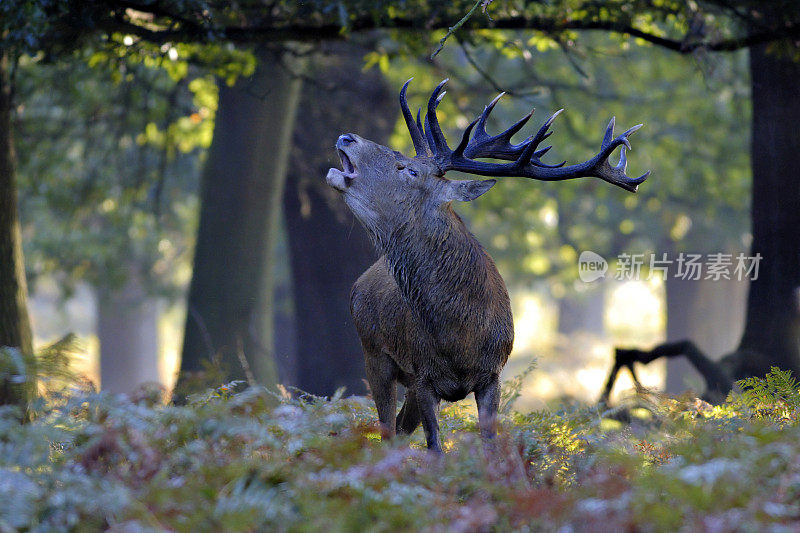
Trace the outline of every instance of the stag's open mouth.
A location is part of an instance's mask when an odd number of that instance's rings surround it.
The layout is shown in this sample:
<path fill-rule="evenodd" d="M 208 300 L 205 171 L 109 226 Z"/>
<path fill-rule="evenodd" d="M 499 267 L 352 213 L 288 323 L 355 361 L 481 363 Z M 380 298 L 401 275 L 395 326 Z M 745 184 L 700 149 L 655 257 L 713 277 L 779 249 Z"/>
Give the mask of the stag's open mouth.
<path fill-rule="evenodd" d="M 340 149 L 338 149 L 339 156 L 342 164 L 344 173 L 354 177 L 355 173 L 355 168 L 350 159 L 344 151 Z"/>
<path fill-rule="evenodd" d="M 342 170 L 331 168 L 328 173 L 326 180 L 329 185 L 336 190 L 343 193 L 349 188 L 353 179 L 357 177 L 357 171 L 355 166 L 345 152 L 341 149 L 337 149 L 342 165 Z"/>

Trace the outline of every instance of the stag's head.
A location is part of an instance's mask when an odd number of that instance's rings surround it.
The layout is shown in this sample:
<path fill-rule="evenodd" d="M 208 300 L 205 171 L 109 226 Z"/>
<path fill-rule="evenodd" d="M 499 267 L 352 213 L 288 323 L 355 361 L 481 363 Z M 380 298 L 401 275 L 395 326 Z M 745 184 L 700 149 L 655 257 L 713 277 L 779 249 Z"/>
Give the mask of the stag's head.
<path fill-rule="evenodd" d="M 410 158 L 398 152 L 353 134 L 348 133 L 340 136 L 335 145 L 342 163 L 342 170 L 331 168 L 327 176 L 327 183 L 341 193 L 348 206 L 362 223 L 378 238 L 390 235 L 396 224 L 419 218 L 422 213 L 436 210 L 452 200 L 468 201 L 478 197 L 494 185 L 495 180 L 449 180 L 431 157 Z"/>
<path fill-rule="evenodd" d="M 471 201 L 495 185 L 495 179 L 454 181 L 446 178 L 445 173 L 452 170 L 483 176 L 504 177 L 524 177 L 548 181 L 566 180 L 582 177 L 597 177 L 632 192 L 647 178 L 649 172 L 635 179 L 626 175 L 626 147 L 630 149 L 629 136 L 642 126 L 634 126 L 617 137 L 613 136 L 614 118 L 608 125 L 599 152 L 592 158 L 582 163 L 566 166 L 564 162 L 557 165 L 544 164 L 540 159 L 552 146 L 538 147 L 551 133 L 549 127 L 561 110 L 552 115 L 534 135 L 517 144 L 512 144 L 511 139 L 531 118 L 533 111 L 498 135 L 490 136 L 485 129 L 487 118 L 503 94 L 494 99 L 465 130 L 457 147 L 450 150 L 439 124 L 436 109 L 444 94 L 442 89 L 447 80 L 440 83 L 433 92 L 428 102 L 423 126 L 420 109 L 415 120 L 405 100 L 409 79 L 400 90 L 400 104 L 416 153 L 414 159 L 351 133 L 340 136 L 336 144 L 343 169 L 329 169 L 327 183 L 342 194 L 346 203 L 363 224 L 377 237 L 390 234 L 394 227 L 426 211 L 436 211 L 453 200 Z M 607 158 L 621 145 L 619 162 L 612 167 Z M 486 158 L 504 160 L 510 163 L 479 161 Z"/>

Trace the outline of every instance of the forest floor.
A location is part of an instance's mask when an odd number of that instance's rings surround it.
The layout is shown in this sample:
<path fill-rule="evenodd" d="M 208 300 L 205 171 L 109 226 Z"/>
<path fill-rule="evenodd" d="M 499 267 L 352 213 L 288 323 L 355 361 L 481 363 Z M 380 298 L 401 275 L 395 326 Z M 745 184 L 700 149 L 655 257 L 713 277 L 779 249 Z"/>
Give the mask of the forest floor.
<path fill-rule="evenodd" d="M 477 436 L 475 419 L 464 403 L 447 404 L 440 410 L 444 456 L 435 456 L 423 449 L 421 429 L 411 437 L 381 443 L 372 401 L 364 397 L 322 399 L 253 387 L 235 393 L 236 384 L 222 386 L 195 397 L 185 406 L 164 405 L 158 391 L 129 398 L 65 389 L 33 404 L 34 421 L 20 425 L 12 408 L 0 408 L 0 531 L 372 531 L 800 531 L 800 390 L 791 376 L 775 369 L 766 378 L 747 381 L 723 404 L 715 407 L 694 398 L 670 398 L 643 391 L 615 408 L 574 404 L 555 410 L 522 413 L 512 409 L 520 382 L 511 382 L 506 388 L 498 437 L 487 446 Z"/>

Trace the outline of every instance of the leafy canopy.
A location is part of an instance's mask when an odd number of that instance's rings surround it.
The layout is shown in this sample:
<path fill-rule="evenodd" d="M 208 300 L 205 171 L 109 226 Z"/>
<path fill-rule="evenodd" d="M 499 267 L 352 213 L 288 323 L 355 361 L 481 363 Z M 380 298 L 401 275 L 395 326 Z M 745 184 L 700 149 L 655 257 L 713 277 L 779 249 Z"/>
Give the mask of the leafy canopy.
<path fill-rule="evenodd" d="M 477 5 L 474 1 L 406 0 L 401 2 L 352 0 L 299 2 L 284 0 L 267 1 L 247 0 L 233 3 L 210 0 L 134 0 L 99 2 L 85 2 L 81 0 L 11 0 L 0 5 L 0 30 L 3 46 L 24 54 L 42 50 L 57 53 L 105 40 L 113 44 L 116 36 L 129 35 L 138 40 L 158 45 L 169 43 L 188 43 L 320 40 L 340 37 L 344 34 L 379 29 L 398 29 L 424 32 L 445 29 L 463 22 L 461 29 L 468 31 L 480 28 L 507 29 L 535 29 L 564 38 L 573 30 L 599 30 L 630 35 L 676 51 L 687 53 L 697 50 L 732 51 L 757 43 L 800 37 L 800 24 L 791 18 L 771 28 L 764 22 L 759 2 L 741 0 L 734 2 L 718 0 L 690 2 L 671 0 L 617 0 L 610 2 L 567 0 L 557 2 L 483 1 L 484 11 L 464 19 Z M 778 0 L 789 6 L 792 0 Z"/>

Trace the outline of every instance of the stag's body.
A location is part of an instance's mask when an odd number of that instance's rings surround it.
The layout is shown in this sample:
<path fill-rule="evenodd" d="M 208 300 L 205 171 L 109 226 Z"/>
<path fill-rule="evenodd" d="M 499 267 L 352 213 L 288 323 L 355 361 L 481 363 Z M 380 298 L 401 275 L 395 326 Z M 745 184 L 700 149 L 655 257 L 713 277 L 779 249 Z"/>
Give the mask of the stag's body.
<path fill-rule="evenodd" d="M 443 175 L 451 169 L 487 176 L 521 176 L 544 180 L 561 180 L 594 175 L 633 192 L 647 175 L 632 179 L 626 176 L 624 147 L 618 166 L 609 166 L 608 157 L 618 145 L 630 146 L 627 138 L 638 126 L 613 139 L 613 121 L 609 124 L 599 154 L 586 162 L 565 167 L 545 165 L 539 158 L 550 148 L 535 149 L 546 138 L 554 114 L 534 136 L 515 146 L 509 140 L 526 123 L 531 114 L 496 136 L 487 135 L 484 124 L 497 99 L 466 129 L 458 148 L 450 150 L 435 117 L 443 81 L 430 97 L 424 128 L 419 113 L 415 124 L 404 98 L 408 81 L 400 93 L 401 107 L 418 155 L 414 159 L 352 134 L 342 135 L 336 143 L 344 170 L 330 169 L 326 181 L 343 195 L 344 200 L 372 236 L 383 256 L 356 281 L 351 296 L 351 311 L 364 349 L 367 376 L 385 436 L 413 432 L 421 421 L 429 448 L 440 451 L 436 410 L 441 399 L 457 401 L 474 392 L 478 407 L 480 434 L 488 439 L 494 435 L 500 394 L 499 376 L 513 345 L 513 324 L 507 288 L 491 259 L 452 208 L 452 200 L 471 201 L 493 187 L 495 180 L 450 181 Z M 397 381 L 408 388 L 400 414 L 395 418 Z M 475 160 L 488 157 L 513 161 L 505 165 Z"/>
<path fill-rule="evenodd" d="M 422 420 L 430 448 L 438 449 L 435 409 L 439 399 L 458 401 L 474 391 L 482 417 L 481 432 L 490 436 L 494 422 L 492 413 L 497 411 L 499 375 L 509 356 L 513 341 L 513 326 L 509 297 L 504 283 L 493 262 L 448 203 L 409 221 L 396 231 L 383 247 L 385 254 L 362 275 L 354 285 L 351 298 L 351 310 L 365 353 L 367 375 L 382 423 L 389 435 L 395 432 L 396 381 L 402 383 L 408 390 L 404 406 L 396 420 L 396 429 L 403 433 L 412 433 Z"/>

